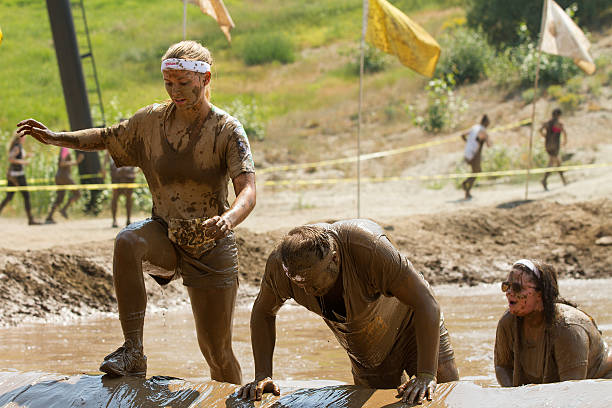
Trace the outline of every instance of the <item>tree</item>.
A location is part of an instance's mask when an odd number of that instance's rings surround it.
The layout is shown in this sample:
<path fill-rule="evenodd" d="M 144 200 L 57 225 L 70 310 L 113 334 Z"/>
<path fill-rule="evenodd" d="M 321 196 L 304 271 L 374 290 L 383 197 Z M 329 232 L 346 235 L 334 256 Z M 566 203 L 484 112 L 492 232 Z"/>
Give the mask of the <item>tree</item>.
<path fill-rule="evenodd" d="M 533 38 L 537 38 L 540 28 L 542 13 L 543 0 L 469 0 L 467 16 L 468 25 L 474 28 L 481 28 L 486 35 L 489 42 L 498 48 L 517 45 L 519 41 L 517 29 L 523 21 L 527 26 Z M 592 29 L 596 29 L 602 26 L 606 20 L 612 19 L 612 0 L 554 0 L 564 9 L 574 5 L 578 6 L 575 15 L 579 24 Z"/>

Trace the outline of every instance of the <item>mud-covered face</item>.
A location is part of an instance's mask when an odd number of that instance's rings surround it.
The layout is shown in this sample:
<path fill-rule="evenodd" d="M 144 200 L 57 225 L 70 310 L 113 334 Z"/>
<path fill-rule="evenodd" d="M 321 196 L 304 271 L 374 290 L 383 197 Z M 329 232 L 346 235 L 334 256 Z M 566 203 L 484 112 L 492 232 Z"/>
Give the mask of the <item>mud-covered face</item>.
<path fill-rule="evenodd" d="M 324 259 L 319 259 L 315 254 L 311 254 L 305 257 L 303 264 L 292 269 L 286 269 L 286 273 L 293 283 L 304 290 L 308 294 L 316 296 L 323 296 L 332 288 L 339 274 L 339 259 L 336 251 L 331 250 Z"/>
<path fill-rule="evenodd" d="M 166 90 L 169 96 L 179 109 L 185 109 L 197 107 L 203 103 L 206 99 L 206 94 L 205 90 L 206 86 L 210 81 L 210 71 L 204 74 L 183 70 L 164 70 L 163 75 Z"/>
<path fill-rule="evenodd" d="M 509 274 L 507 280 L 506 296 L 508 303 L 509 312 L 517 316 L 525 316 L 535 311 L 543 311 L 542 293 L 536 290 L 536 282 L 534 282 L 530 274 L 515 267 Z"/>

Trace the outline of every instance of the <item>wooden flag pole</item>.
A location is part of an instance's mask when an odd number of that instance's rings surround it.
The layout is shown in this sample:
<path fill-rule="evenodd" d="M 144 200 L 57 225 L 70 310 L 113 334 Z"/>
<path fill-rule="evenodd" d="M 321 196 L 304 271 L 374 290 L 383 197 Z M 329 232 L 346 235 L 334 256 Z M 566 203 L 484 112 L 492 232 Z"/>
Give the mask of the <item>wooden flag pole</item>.
<path fill-rule="evenodd" d="M 530 175 L 530 170 L 532 166 L 532 153 L 533 137 L 535 126 L 535 121 L 536 105 L 538 97 L 537 93 L 542 50 L 541 52 L 541 46 L 543 35 L 544 26 L 546 21 L 547 1 L 549 0 L 544 0 L 543 5 L 541 25 L 538 43 L 538 53 L 536 67 L 534 86 L 534 93 L 532 107 L 531 127 L 530 129 L 528 153 L 528 164 L 526 176 L 525 193 L 525 200 L 528 200 L 528 190 Z"/>
<path fill-rule="evenodd" d="M 187 0 L 183 0 L 183 40 L 186 40 L 186 24 L 187 16 L 186 18 L 187 12 Z"/>
<path fill-rule="evenodd" d="M 362 32 L 360 48 L 360 66 L 359 89 L 358 117 L 357 136 L 357 214 L 357 218 L 360 218 L 361 214 L 360 189 L 360 138 L 361 134 L 362 112 L 363 90 L 365 43 L 365 37 L 367 26 L 368 4 L 368 0 L 363 0 L 362 25 Z"/>

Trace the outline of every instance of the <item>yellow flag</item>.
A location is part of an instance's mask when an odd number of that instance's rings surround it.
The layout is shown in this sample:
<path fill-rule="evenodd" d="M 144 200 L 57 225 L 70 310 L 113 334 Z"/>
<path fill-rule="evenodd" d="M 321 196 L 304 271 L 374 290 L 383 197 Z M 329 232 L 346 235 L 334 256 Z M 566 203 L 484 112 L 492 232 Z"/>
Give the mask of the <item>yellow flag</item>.
<path fill-rule="evenodd" d="M 425 76 L 432 77 L 440 54 L 440 45 L 423 28 L 414 22 L 398 9 L 385 0 L 369 0 L 369 6 L 367 23 L 366 40 L 371 44 L 383 51 L 397 56 L 401 63 Z"/>
<path fill-rule="evenodd" d="M 229 13 L 222 0 L 188 0 L 189 2 L 198 6 L 202 12 L 216 20 L 220 28 L 227 38 L 228 42 L 231 42 L 230 30 L 235 27 L 234 23 Z"/>
<path fill-rule="evenodd" d="M 546 53 L 573 58 L 575 63 L 584 71 L 589 75 L 594 73 L 596 68 L 594 63 L 588 51 L 590 47 L 590 43 L 582 31 L 572 20 L 557 3 L 552 0 L 545 0 L 546 4 L 544 8 L 541 31 L 542 30 L 541 50 Z"/>
<path fill-rule="evenodd" d="M 2 33 L 1 26 L 0 28 L 0 45 L 2 42 L 3 35 Z"/>

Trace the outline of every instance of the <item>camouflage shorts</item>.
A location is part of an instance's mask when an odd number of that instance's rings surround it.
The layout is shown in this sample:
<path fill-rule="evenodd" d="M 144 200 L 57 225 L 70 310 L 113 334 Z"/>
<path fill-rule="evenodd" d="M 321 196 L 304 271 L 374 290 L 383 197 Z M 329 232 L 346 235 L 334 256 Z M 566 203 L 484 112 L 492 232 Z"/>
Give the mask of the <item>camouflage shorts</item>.
<path fill-rule="evenodd" d="M 170 218 L 168 225 L 168 238 L 173 242 L 184 250 L 193 257 L 198 258 L 206 252 L 215 247 L 216 243 L 214 239 L 206 236 L 206 230 L 203 225 L 207 218 L 181 219 Z"/>

